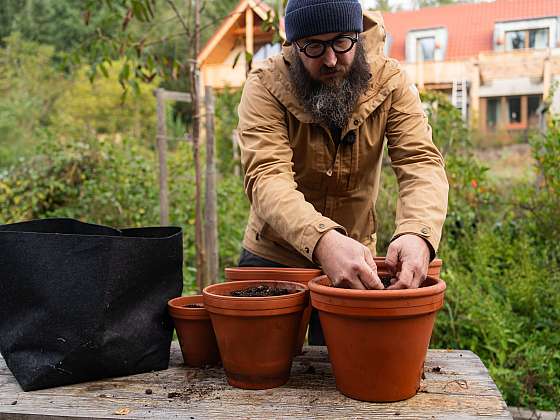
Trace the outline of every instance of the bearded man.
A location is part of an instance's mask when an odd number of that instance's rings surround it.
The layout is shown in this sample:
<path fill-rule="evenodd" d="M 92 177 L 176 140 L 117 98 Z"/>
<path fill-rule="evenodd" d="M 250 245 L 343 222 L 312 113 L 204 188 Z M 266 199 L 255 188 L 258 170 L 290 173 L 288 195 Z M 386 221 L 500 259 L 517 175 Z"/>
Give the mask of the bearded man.
<path fill-rule="evenodd" d="M 376 251 L 376 221 L 375 204 L 378 194 L 385 138 L 391 163 L 399 184 L 395 230 L 385 260 L 397 277 L 389 289 L 418 288 L 426 275 L 429 262 L 436 254 L 446 213 L 448 187 L 442 156 L 432 142 L 431 132 L 416 88 L 409 82 L 397 62 L 384 56 L 381 51 L 385 36 L 381 18 L 366 32 L 359 0 L 289 0 L 286 8 L 285 25 L 287 39 L 280 54 L 269 59 L 265 65 L 251 72 L 245 85 L 239 109 L 239 135 L 246 194 L 252 204 L 239 266 L 300 267 L 321 267 L 337 287 L 364 289 L 383 289 L 373 257 Z M 310 328 L 310 344 L 323 344 L 316 316 L 312 316 Z"/>

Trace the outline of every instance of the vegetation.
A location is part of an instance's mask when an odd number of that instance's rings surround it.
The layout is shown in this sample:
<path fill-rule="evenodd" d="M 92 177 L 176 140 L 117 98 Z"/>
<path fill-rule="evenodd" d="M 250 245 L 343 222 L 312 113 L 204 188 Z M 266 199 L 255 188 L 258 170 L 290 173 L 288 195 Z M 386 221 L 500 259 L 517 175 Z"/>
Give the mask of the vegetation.
<path fill-rule="evenodd" d="M 153 78 L 150 84 L 137 81 L 137 89 L 123 101 L 120 80 L 127 58 L 116 58 L 99 72 L 108 74 L 90 83 L 92 67 L 87 60 L 73 68 L 62 65 L 71 47 L 65 41 L 87 42 L 92 27 L 83 24 L 82 2 L 71 0 L 44 1 L 0 0 L 0 24 L 0 173 L 0 224 L 35 218 L 63 216 L 119 227 L 156 225 L 159 221 L 154 102 L 150 89 L 180 83 L 164 72 Z M 423 95 L 433 129 L 434 140 L 445 156 L 451 189 L 448 215 L 439 255 L 444 261 L 443 277 L 448 283 L 445 308 L 440 312 L 432 347 L 469 349 L 480 355 L 509 404 L 549 410 L 560 408 L 560 263 L 560 121 L 551 118 L 548 132 L 531 137 L 536 182 L 519 178 L 504 185 L 501 179 L 490 175 L 488 169 L 474 157 L 469 131 L 462 124 L 459 113 L 440 95 L 429 93 Z M 240 92 L 223 91 L 216 100 L 216 130 L 219 178 L 218 193 L 221 268 L 236 264 L 248 212 L 241 179 L 234 174 L 231 132 L 237 123 L 236 110 Z M 171 223 L 184 228 L 185 278 L 186 291 L 194 290 L 194 172 L 191 146 L 184 142 L 171 142 L 169 154 Z M 397 187 L 389 165 L 383 167 L 382 186 L 378 203 L 380 256 L 385 252 L 392 232 Z M 181 137 L 190 122 L 176 109 L 168 109 L 168 130 L 171 137 Z M 122 25 L 109 13 L 101 12 L 91 15 L 90 26 L 97 18 L 106 31 Z M 60 12 L 57 25 L 41 26 L 38 18 Z M 219 21 L 218 1 L 207 13 L 205 22 Z M 168 45 L 163 51 L 165 57 L 183 53 L 178 44 L 177 51 Z M 168 17 L 156 13 L 159 23 Z M 172 33 L 171 23 L 162 33 Z M 133 23 L 130 30 L 142 32 Z M 36 7 L 45 7 L 44 12 L 34 11 Z"/>

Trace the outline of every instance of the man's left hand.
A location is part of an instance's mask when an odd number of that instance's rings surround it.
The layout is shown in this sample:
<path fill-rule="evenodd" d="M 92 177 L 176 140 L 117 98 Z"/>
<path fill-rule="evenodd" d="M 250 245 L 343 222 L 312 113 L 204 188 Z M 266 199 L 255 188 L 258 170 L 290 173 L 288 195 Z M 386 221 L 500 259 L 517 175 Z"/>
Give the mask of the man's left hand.
<path fill-rule="evenodd" d="M 426 277 L 430 258 L 430 249 L 426 242 L 421 237 L 411 234 L 405 234 L 394 240 L 389 246 L 386 257 L 386 263 L 391 271 L 396 277 L 396 281 L 387 289 L 409 289 L 418 288 Z M 401 263 L 401 271 L 397 272 L 398 261 Z"/>

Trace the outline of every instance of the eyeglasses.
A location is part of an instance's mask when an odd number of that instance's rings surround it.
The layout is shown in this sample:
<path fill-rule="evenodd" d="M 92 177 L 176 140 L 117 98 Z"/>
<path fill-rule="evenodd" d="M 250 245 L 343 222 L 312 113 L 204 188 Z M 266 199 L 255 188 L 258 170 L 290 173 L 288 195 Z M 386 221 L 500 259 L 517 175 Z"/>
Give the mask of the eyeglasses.
<path fill-rule="evenodd" d="M 309 41 L 302 46 L 300 46 L 296 41 L 295 44 L 298 47 L 299 51 L 304 53 L 308 58 L 317 58 L 321 56 L 325 53 L 327 47 L 331 47 L 335 53 L 344 54 L 351 50 L 358 41 L 358 34 L 356 34 L 356 38 L 348 35 L 339 36 L 327 41 L 313 40 Z"/>

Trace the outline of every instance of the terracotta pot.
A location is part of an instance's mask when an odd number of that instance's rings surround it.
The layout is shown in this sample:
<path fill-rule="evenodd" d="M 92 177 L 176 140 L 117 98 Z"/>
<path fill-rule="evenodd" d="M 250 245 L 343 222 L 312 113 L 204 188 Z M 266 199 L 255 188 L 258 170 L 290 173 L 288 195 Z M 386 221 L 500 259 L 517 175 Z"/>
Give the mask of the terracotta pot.
<path fill-rule="evenodd" d="M 242 281 L 210 285 L 203 290 L 204 304 L 210 315 L 216 336 L 228 382 L 233 386 L 246 389 L 267 389 L 283 385 L 289 378 L 292 361 L 302 315 L 308 304 L 309 292 L 306 286 L 292 282 L 264 281 Z M 266 285 L 286 288 L 294 293 L 282 296 L 262 297 L 234 297 L 229 294 L 234 291 L 259 285 Z"/>
<path fill-rule="evenodd" d="M 208 365 L 215 365 L 220 363 L 220 356 L 214 332 L 208 312 L 204 307 L 200 308 L 190 308 L 184 306 L 193 304 L 203 305 L 203 299 L 202 295 L 197 295 L 193 296 L 186 296 L 174 298 L 168 302 L 168 309 L 173 320 L 179 341 L 184 361 L 187 366 L 200 367 Z"/>
<path fill-rule="evenodd" d="M 442 260 L 436 258 L 429 264 L 428 268 L 427 277 L 433 277 L 439 280 L 442 266 Z M 377 266 L 379 272 L 387 272 L 387 266 L 385 262 L 385 257 L 374 257 L 374 260 Z"/>
<path fill-rule="evenodd" d="M 310 280 L 323 274 L 320 269 L 292 268 L 251 267 L 240 267 L 236 268 L 225 268 L 226 277 L 226 281 L 266 280 L 283 281 L 297 282 L 306 286 Z M 295 349 L 296 355 L 301 354 L 305 339 L 308 327 L 312 308 L 310 300 L 308 305 L 304 310 L 299 330 L 297 343 Z"/>
<path fill-rule="evenodd" d="M 335 377 L 337 388 L 347 396 L 359 400 L 375 402 L 386 402 L 403 400 L 414 396 L 419 386 L 424 362 L 437 312 L 443 305 L 445 282 L 428 276 L 422 288 L 406 290 L 367 290 L 343 289 L 332 287 L 330 280 L 326 275 L 312 280 L 309 284 L 313 306 L 319 310 L 319 315 Z"/>

